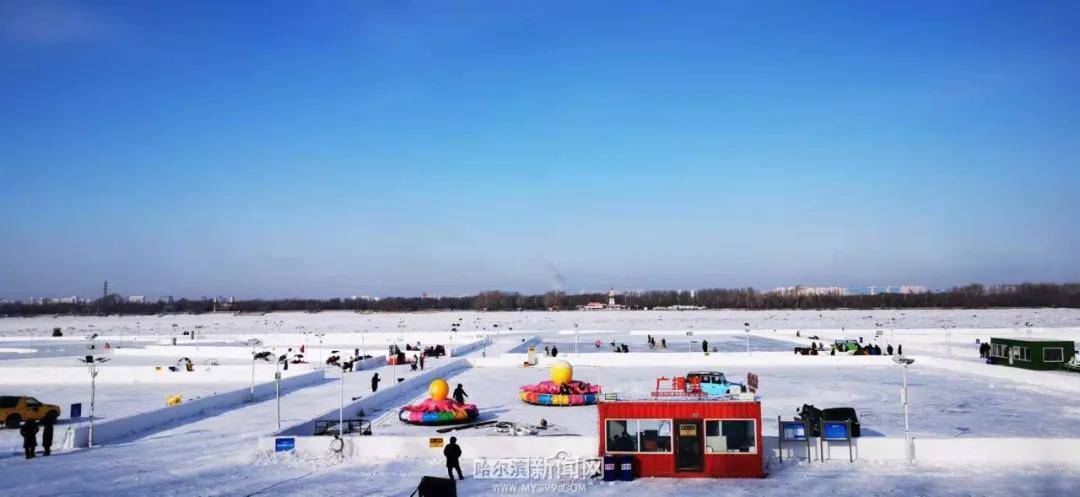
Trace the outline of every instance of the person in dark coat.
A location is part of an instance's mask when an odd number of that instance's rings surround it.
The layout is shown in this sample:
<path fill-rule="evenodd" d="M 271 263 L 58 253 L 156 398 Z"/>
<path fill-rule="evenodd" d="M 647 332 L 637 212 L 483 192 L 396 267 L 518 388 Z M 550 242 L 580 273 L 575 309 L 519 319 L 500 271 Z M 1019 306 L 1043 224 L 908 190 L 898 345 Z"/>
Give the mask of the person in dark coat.
<path fill-rule="evenodd" d="M 897 348 L 897 355 L 903 356 L 902 355 L 902 345 L 898 345 Z"/>
<path fill-rule="evenodd" d="M 888 344 L 886 348 L 886 351 L 889 356 L 893 355 L 893 348 L 891 344 Z"/>
<path fill-rule="evenodd" d="M 446 465 L 449 479 L 453 480 L 454 478 L 453 472 L 456 470 L 460 480 L 464 480 L 459 460 L 463 452 L 457 442 L 456 437 L 451 437 L 443 452 L 446 459 Z"/>
<path fill-rule="evenodd" d="M 371 389 L 373 393 L 377 391 L 378 387 L 378 383 L 381 381 L 378 373 L 377 372 L 372 376 L 371 381 Z"/>
<path fill-rule="evenodd" d="M 463 404 L 467 395 L 463 388 L 463 385 L 459 383 L 453 392 L 453 397 L 456 402 L 460 404 Z"/>
<path fill-rule="evenodd" d="M 42 441 L 43 453 L 46 457 L 51 455 L 51 446 L 53 441 L 55 418 L 51 416 L 47 416 L 42 423 Z"/>
<path fill-rule="evenodd" d="M 31 420 L 30 421 L 26 421 L 20 429 L 20 433 L 23 439 L 23 446 L 26 459 L 34 458 L 37 444 L 36 437 L 38 430 L 38 425 L 35 421 Z"/>
<path fill-rule="evenodd" d="M 551 356 L 553 357 L 557 357 L 558 353 L 558 351 L 557 346 L 555 346 L 553 345 L 551 349 Z"/>
<path fill-rule="evenodd" d="M 424 370 L 425 353 L 421 353 L 419 357 L 419 364 L 420 370 Z"/>
<path fill-rule="evenodd" d="M 706 340 L 702 340 L 702 351 L 706 353 L 708 353 L 708 341 Z"/>

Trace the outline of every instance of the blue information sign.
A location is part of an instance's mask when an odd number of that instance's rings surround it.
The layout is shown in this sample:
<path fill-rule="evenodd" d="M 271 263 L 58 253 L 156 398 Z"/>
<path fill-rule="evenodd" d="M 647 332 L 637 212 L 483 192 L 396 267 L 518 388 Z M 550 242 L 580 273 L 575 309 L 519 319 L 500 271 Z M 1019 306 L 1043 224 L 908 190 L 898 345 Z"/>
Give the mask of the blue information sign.
<path fill-rule="evenodd" d="M 82 404 L 80 403 L 73 403 L 70 407 L 69 413 L 70 419 L 77 419 L 81 418 L 81 414 Z"/>
<path fill-rule="evenodd" d="M 849 440 L 850 438 L 848 431 L 848 425 L 843 422 L 824 422 L 823 437 L 826 440 Z"/>
<path fill-rule="evenodd" d="M 781 432 L 784 441 L 802 441 L 807 439 L 806 428 L 804 423 L 800 421 L 787 421 L 781 423 Z"/>
<path fill-rule="evenodd" d="M 295 438 L 275 438 L 275 452 L 285 452 L 293 450 L 295 447 Z"/>

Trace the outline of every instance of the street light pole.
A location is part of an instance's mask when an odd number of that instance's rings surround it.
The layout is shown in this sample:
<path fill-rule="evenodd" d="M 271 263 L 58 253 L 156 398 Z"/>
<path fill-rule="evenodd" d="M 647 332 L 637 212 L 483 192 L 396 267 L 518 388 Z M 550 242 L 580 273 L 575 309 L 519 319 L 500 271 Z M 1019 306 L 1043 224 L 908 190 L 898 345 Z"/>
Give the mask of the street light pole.
<path fill-rule="evenodd" d="M 908 464 L 913 463 L 913 452 L 912 441 L 910 432 L 909 413 L 908 391 L 907 382 L 907 369 L 909 365 L 914 363 L 914 359 L 908 358 L 901 356 L 894 356 L 893 361 L 902 365 L 902 381 L 901 400 L 904 416 L 905 442 L 905 456 Z"/>
<path fill-rule="evenodd" d="M 252 347 L 252 359 L 251 384 L 249 398 L 249 402 L 254 402 L 256 377 L 256 347 L 262 344 L 262 341 L 258 339 L 251 339 L 246 342 Z"/>
<path fill-rule="evenodd" d="M 574 323 L 575 333 L 575 357 L 578 356 L 579 352 L 578 348 L 579 338 L 579 325 L 578 323 Z"/>
<path fill-rule="evenodd" d="M 750 322 L 744 322 L 746 337 L 746 351 L 748 356 L 752 355 L 751 354 L 750 345 Z"/>
<path fill-rule="evenodd" d="M 277 429 L 281 430 L 281 413 L 280 390 L 281 371 L 280 370 L 280 361 L 275 361 L 276 366 L 275 369 L 275 384 L 276 406 Z M 285 360 L 288 360 L 287 355 Z"/>
<path fill-rule="evenodd" d="M 94 419 L 96 403 L 96 377 L 98 373 L 97 365 L 106 362 L 110 359 L 103 357 L 95 357 L 94 353 L 96 349 L 96 345 L 95 340 L 98 334 L 94 333 L 86 338 L 90 341 L 89 352 L 85 357 L 79 360 L 88 365 L 89 372 L 91 380 L 91 390 L 90 411 L 88 435 L 88 448 L 93 446 Z"/>
<path fill-rule="evenodd" d="M 947 358 L 951 359 L 952 355 L 951 354 L 951 331 L 948 325 L 945 325 L 946 336 L 947 340 Z"/>
<path fill-rule="evenodd" d="M 340 369 L 341 371 L 341 375 L 339 383 L 339 419 L 338 432 L 339 436 L 344 436 L 345 430 L 343 419 L 344 397 L 344 389 L 345 369 L 343 365 Z"/>

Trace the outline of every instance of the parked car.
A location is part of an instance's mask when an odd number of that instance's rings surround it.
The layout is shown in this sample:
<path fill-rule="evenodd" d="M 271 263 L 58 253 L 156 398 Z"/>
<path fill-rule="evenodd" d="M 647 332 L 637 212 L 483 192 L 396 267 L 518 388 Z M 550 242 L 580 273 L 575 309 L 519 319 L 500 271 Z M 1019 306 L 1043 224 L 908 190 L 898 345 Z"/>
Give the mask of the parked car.
<path fill-rule="evenodd" d="M 693 383 L 695 378 L 699 378 L 701 390 L 707 395 L 725 395 L 733 393 L 745 392 L 745 386 L 741 384 L 729 382 L 722 372 L 710 371 L 693 371 L 687 374 L 687 386 Z"/>
<path fill-rule="evenodd" d="M 45 404 L 32 397 L 22 396 L 0 396 L 0 418 L 8 428 L 17 428 L 24 421 L 32 420 L 37 421 L 50 420 L 54 422 L 59 418 L 61 411 L 59 405 Z"/>

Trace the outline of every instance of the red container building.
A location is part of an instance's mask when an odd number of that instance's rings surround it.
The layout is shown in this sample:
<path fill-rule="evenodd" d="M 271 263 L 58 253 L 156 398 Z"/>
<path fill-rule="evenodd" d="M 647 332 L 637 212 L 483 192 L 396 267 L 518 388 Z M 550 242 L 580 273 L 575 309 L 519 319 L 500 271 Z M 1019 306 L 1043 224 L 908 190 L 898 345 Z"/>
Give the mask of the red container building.
<path fill-rule="evenodd" d="M 641 477 L 764 477 L 764 463 L 761 428 L 761 407 L 759 401 L 692 399 L 669 399 L 658 398 L 650 400 L 602 401 L 598 404 L 600 455 L 619 455 L 632 456 L 635 464 L 635 475 Z"/>

